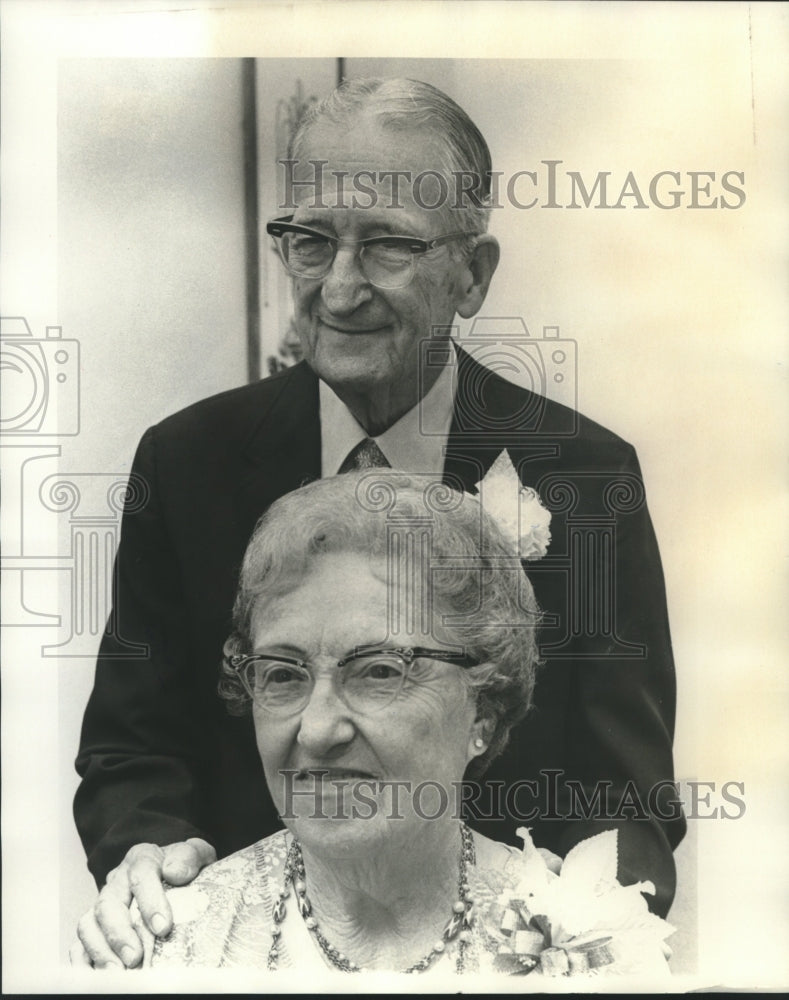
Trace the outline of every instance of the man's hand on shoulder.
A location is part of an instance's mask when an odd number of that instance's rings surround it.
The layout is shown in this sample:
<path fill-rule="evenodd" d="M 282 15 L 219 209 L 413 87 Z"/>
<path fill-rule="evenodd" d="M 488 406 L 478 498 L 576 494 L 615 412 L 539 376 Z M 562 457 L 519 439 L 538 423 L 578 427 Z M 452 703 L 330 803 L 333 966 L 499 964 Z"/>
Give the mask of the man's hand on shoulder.
<path fill-rule="evenodd" d="M 69 950 L 72 965 L 91 966 L 95 968 L 117 967 L 136 968 L 142 963 L 143 949 L 140 938 L 134 927 L 130 908 L 136 900 L 142 922 L 155 936 L 166 937 L 173 928 L 172 914 L 162 882 L 180 886 L 190 883 L 204 867 L 216 860 L 216 851 L 204 839 L 192 838 L 186 841 L 162 847 L 151 844 L 138 844 L 129 850 L 121 864 L 110 872 L 94 906 L 83 915 L 78 924 L 78 939 Z"/>

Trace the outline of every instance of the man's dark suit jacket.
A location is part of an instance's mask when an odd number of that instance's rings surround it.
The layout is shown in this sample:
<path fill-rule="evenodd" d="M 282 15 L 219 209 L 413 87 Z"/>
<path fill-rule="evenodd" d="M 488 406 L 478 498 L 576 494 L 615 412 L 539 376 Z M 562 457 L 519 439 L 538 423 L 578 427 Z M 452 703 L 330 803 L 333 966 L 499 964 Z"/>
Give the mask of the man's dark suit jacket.
<path fill-rule="evenodd" d="M 135 842 L 170 843 L 203 836 L 223 856 L 274 831 L 281 825 L 267 791 L 250 718 L 230 717 L 216 693 L 222 646 L 229 633 L 238 569 L 255 523 L 272 501 L 322 473 L 317 376 L 303 363 L 270 378 L 199 402 L 145 432 L 132 467 L 140 489 L 126 508 L 116 563 L 114 607 L 101 647 L 93 691 L 86 710 L 77 765 L 82 781 L 75 800 L 75 815 L 92 873 L 99 884 Z M 661 565 L 634 449 L 609 431 L 567 409 L 501 379 L 459 351 L 455 413 L 447 447 L 445 480 L 471 490 L 505 446 L 526 485 L 534 486 L 553 513 L 549 554 L 527 568 L 547 619 L 540 631 L 542 659 L 533 710 L 513 732 L 507 751 L 492 766 L 471 808 L 472 824 L 490 836 L 517 844 L 516 828 L 528 824 L 537 843 L 563 855 L 577 841 L 608 826 L 619 828 L 620 880 L 653 879 L 659 891 L 652 908 L 666 913 L 676 885 L 672 851 L 684 834 L 684 821 L 671 790 L 675 681 Z"/>

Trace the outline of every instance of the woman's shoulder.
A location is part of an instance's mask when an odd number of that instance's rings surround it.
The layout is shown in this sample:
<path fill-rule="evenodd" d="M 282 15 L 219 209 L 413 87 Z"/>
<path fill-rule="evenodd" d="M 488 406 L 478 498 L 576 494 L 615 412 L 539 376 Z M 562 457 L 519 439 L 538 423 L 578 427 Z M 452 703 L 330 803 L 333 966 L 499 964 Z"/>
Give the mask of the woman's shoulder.
<path fill-rule="evenodd" d="M 217 893 L 228 894 L 246 893 L 253 889 L 265 887 L 266 876 L 270 875 L 283 866 L 287 854 L 288 838 L 286 831 L 280 831 L 270 836 L 206 866 L 190 884 L 181 887 L 167 886 L 168 900 L 173 908 L 183 908 L 190 899 L 199 895 L 211 896 Z"/>
<path fill-rule="evenodd" d="M 261 878 L 271 874 L 277 869 L 283 867 L 287 854 L 290 834 L 283 830 L 223 858 L 204 868 L 189 886 L 170 888 L 168 898 L 171 902 L 185 889 L 193 888 L 202 889 L 219 886 L 224 889 L 244 890 L 252 883 L 260 884 Z"/>
<path fill-rule="evenodd" d="M 194 964 L 213 967 L 226 964 L 231 956 L 238 951 L 249 932 L 261 933 L 270 921 L 272 895 L 287 854 L 287 833 L 281 831 L 208 866 L 189 885 L 168 888 L 167 896 L 173 915 L 174 929 L 167 939 L 152 942 L 151 965 L 177 965 Z"/>
<path fill-rule="evenodd" d="M 475 854 L 475 866 L 478 874 L 486 873 L 497 873 L 501 875 L 507 872 L 511 872 L 522 855 L 520 850 L 508 844 L 490 839 L 474 830 L 473 835 Z"/>
<path fill-rule="evenodd" d="M 475 831 L 473 835 L 475 852 L 475 865 L 468 871 L 469 882 L 473 887 L 475 898 L 478 902 L 491 900 L 516 883 L 521 851 L 507 844 L 493 840 Z"/>

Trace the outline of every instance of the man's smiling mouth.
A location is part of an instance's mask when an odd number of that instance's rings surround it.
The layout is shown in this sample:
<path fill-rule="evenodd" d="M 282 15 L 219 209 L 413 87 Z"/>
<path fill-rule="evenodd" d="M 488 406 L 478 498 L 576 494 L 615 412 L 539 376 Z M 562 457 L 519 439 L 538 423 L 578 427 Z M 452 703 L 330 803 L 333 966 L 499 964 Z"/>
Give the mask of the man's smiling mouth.
<path fill-rule="evenodd" d="M 319 317 L 318 322 L 323 326 L 335 332 L 351 336 L 378 333 L 385 329 L 385 325 L 367 326 L 356 326 L 338 323 Z"/>

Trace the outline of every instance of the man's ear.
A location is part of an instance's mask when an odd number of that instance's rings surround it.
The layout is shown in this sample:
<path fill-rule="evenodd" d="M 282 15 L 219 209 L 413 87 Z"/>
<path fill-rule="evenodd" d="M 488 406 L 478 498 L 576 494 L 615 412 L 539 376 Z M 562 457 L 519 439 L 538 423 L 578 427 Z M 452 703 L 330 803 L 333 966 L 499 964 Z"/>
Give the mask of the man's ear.
<path fill-rule="evenodd" d="M 459 300 L 456 306 L 457 313 L 464 318 L 470 318 L 478 312 L 484 302 L 491 281 L 499 261 L 500 249 L 497 239 L 489 234 L 483 234 L 477 238 L 477 243 L 471 257 L 466 263 L 461 282 Z"/>

